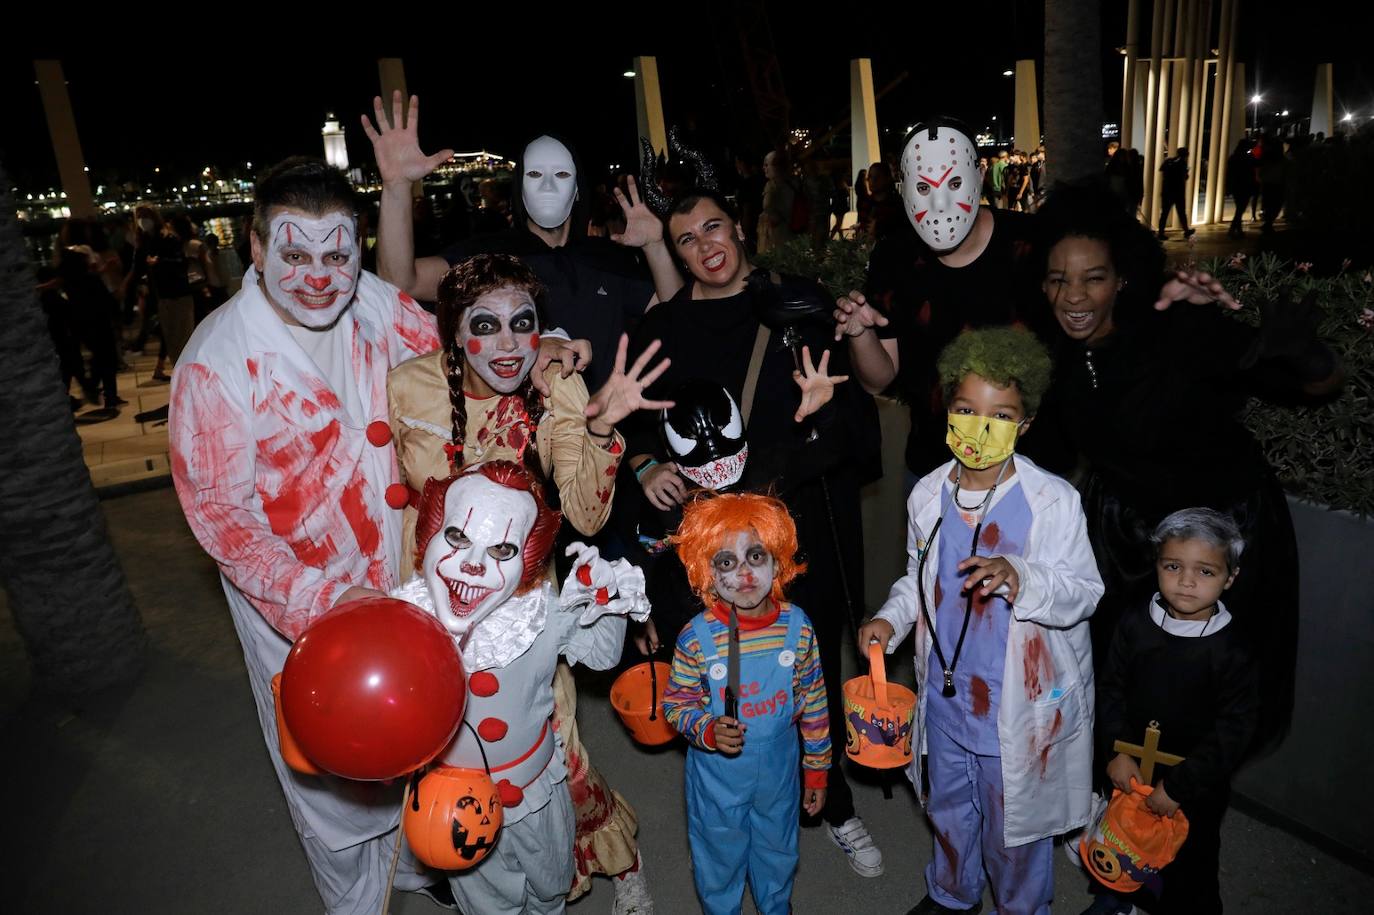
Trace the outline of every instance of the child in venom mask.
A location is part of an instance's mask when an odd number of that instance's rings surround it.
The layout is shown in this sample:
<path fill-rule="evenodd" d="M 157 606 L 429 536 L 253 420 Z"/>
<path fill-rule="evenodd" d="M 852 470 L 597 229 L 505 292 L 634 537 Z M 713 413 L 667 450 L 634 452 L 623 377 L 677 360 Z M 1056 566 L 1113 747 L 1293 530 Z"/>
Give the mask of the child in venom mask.
<path fill-rule="evenodd" d="M 540 483 L 527 469 L 508 461 L 492 461 L 442 481 L 430 479 L 421 498 L 417 546 L 420 573 L 392 593 L 435 614 L 457 641 L 469 681 L 465 723 L 439 763 L 491 771 L 504 809 L 503 834 L 488 857 L 473 869 L 448 875 L 452 893 L 464 912 L 475 913 L 560 913 L 574 878 L 574 813 L 568 787 L 570 766 L 554 720 L 553 677 L 560 659 L 606 670 L 618 661 L 626 615 L 641 619 L 649 613 L 640 571 L 622 560 L 608 564 L 594 548 L 578 543 L 567 548 L 575 569 L 558 593 L 546 575 L 560 514 L 546 506 Z"/>
<path fill-rule="evenodd" d="M 831 752 L 825 691 L 815 634 L 805 612 L 783 599 L 784 587 L 805 569 L 794 561 L 797 530 L 780 500 L 753 494 L 727 494 L 700 498 L 686 506 L 682 523 L 673 539 L 692 586 L 709 609 L 697 615 L 679 636 L 663 705 L 666 719 L 689 740 L 686 788 L 694 880 L 703 910 L 709 915 L 740 911 L 747 869 L 756 908 L 763 915 L 790 913 L 791 890 L 798 860 L 799 806 L 805 785 L 805 811 L 816 816 L 824 805 Z M 731 645 L 732 616 L 737 616 L 736 641 Z"/>
<path fill-rule="evenodd" d="M 928 892 L 911 913 L 980 911 L 985 866 L 999 911 L 1048 913 L 1053 892 L 1052 837 L 1084 825 L 1089 817 L 1092 747 L 1093 672 L 1087 621 L 1103 592 L 1078 495 L 1071 485 L 1014 453 L 1018 437 L 1028 429 L 1051 375 L 1048 353 L 1030 334 L 1005 327 L 963 333 L 942 352 L 937 368 L 948 412 L 946 442 L 955 458 L 917 482 L 908 501 L 908 568 L 872 621 L 858 630 L 861 649 L 874 640 L 890 652 L 915 627 L 915 665 L 920 697 L 914 729 L 928 754 L 929 796 L 923 799 L 937 842 L 925 875 Z M 908 771 L 914 785 L 922 785 L 920 753 Z"/>

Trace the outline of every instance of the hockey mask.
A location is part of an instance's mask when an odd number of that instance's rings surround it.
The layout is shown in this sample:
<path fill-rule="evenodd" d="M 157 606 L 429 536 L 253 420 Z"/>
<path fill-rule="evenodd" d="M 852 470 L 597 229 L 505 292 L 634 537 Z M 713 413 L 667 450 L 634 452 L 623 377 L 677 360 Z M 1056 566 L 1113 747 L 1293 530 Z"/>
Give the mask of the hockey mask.
<path fill-rule="evenodd" d="M 748 448 L 740 410 L 731 396 L 721 385 L 693 379 L 681 385 L 674 394 L 675 406 L 662 411 L 661 424 L 669 459 L 676 463 L 683 476 L 702 487 L 716 491 L 734 485 L 742 476 L 748 456 Z"/>
<path fill-rule="evenodd" d="M 267 293 L 273 302 L 303 326 L 310 328 L 324 328 L 334 323 L 353 298 L 360 271 L 360 256 L 355 219 L 352 214 L 337 210 L 318 217 L 294 210 L 281 210 L 273 217 L 269 225 L 268 242 L 263 251 L 262 277 Z"/>
<path fill-rule="evenodd" d="M 440 622 L 454 635 L 460 637 L 514 593 L 524 573 L 524 558 L 520 555 L 538 514 L 534 498 L 527 492 L 500 485 L 476 472 L 454 481 L 445 494 L 442 526 L 430 540 L 422 558 L 422 571 Z"/>
<path fill-rule="evenodd" d="M 979 205 L 981 180 L 974 143 L 962 132 L 946 124 L 919 125 L 907 141 L 901 160 L 903 179 L 902 193 L 907 215 L 921 239 L 934 251 L 948 251 L 958 246 L 971 231 Z"/>
<path fill-rule="evenodd" d="M 527 290 L 514 286 L 504 286 L 481 295 L 463 312 L 458 330 L 458 342 L 464 354 L 464 360 L 491 389 L 499 394 L 510 394 L 519 389 L 535 364 L 538 355 L 540 326 L 535 302 Z"/>
<path fill-rule="evenodd" d="M 555 229 L 568 220 L 577 195 L 577 178 L 576 167 L 571 152 L 563 143 L 549 136 L 541 136 L 530 143 L 523 152 L 522 199 L 526 212 L 535 223 L 545 229 Z"/>

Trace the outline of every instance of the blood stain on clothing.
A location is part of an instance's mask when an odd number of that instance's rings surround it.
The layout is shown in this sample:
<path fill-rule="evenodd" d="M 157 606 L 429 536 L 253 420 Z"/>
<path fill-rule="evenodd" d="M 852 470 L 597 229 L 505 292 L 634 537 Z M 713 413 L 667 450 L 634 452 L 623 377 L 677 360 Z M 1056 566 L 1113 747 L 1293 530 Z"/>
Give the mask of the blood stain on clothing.
<path fill-rule="evenodd" d="M 1044 780 L 1047 774 L 1049 754 L 1054 740 L 1062 728 L 1063 721 L 1062 710 L 1056 710 L 1051 726 L 1043 741 L 1043 745 L 1039 752 L 1040 760 L 1040 779 Z"/>
<path fill-rule="evenodd" d="M 959 855 L 957 850 L 954 846 L 949 837 L 947 831 L 942 831 L 938 830 L 934 833 L 949 863 L 951 876 L 957 876 L 959 869 Z"/>
<path fill-rule="evenodd" d="M 990 710 L 990 691 L 987 682 L 982 678 L 976 675 L 971 678 L 971 686 L 970 690 L 972 702 L 972 711 L 975 717 L 984 718 Z"/>
<path fill-rule="evenodd" d="M 942 586 L 938 578 L 936 579 L 934 591 L 934 602 L 937 609 L 941 606 L 943 599 L 943 591 Z"/>
<path fill-rule="evenodd" d="M 339 410 L 342 405 L 327 383 L 320 379 L 310 379 L 311 392 L 318 403 L 322 408 L 329 410 Z"/>
<path fill-rule="evenodd" d="M 258 376 L 258 364 L 256 359 L 248 358 L 246 362 L 247 369 L 251 377 L 255 380 Z"/>
<path fill-rule="evenodd" d="M 996 522 L 992 522 L 985 527 L 980 538 L 981 545 L 988 550 L 996 549 L 1000 541 L 1001 535 L 999 526 Z"/>
<path fill-rule="evenodd" d="M 341 508 L 354 535 L 359 548 L 365 556 L 374 556 L 380 547 L 381 533 L 377 524 L 368 511 L 366 493 L 366 481 L 362 473 L 358 471 L 343 490 L 340 501 Z"/>
<path fill-rule="evenodd" d="M 1026 641 L 1023 653 L 1023 666 L 1024 684 L 1027 700 L 1036 701 L 1044 691 L 1044 683 L 1053 680 L 1055 673 L 1053 662 L 1042 638 L 1037 634 Z"/>

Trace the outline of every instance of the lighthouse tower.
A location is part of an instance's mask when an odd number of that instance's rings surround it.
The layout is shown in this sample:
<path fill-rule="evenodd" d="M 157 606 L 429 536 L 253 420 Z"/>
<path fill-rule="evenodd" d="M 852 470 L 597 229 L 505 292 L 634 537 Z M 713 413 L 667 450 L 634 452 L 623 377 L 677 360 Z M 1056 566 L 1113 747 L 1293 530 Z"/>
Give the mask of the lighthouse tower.
<path fill-rule="evenodd" d="M 334 115 L 329 113 L 322 131 L 326 161 L 332 166 L 346 172 L 348 171 L 348 158 L 344 131 Z"/>

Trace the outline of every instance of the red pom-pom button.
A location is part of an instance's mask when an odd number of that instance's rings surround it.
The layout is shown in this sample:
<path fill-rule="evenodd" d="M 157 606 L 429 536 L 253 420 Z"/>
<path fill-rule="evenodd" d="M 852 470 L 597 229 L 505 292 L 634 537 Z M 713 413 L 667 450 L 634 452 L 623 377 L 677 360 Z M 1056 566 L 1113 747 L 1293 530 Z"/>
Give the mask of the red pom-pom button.
<path fill-rule="evenodd" d="M 504 779 L 496 784 L 502 805 L 507 808 L 512 808 L 519 805 L 523 802 L 523 790 L 509 781 Z"/>
<path fill-rule="evenodd" d="M 607 588 L 603 587 L 597 589 L 595 596 L 595 602 L 599 605 L 605 605 L 609 603 L 610 597 Z"/>
<path fill-rule="evenodd" d="M 577 569 L 576 575 L 578 582 L 585 587 L 589 587 L 592 581 L 590 568 L 590 564 L 584 564 Z"/>
<path fill-rule="evenodd" d="M 496 676 L 487 671 L 479 671 L 469 676 L 468 687 L 472 694 L 479 697 L 489 697 L 496 694 L 499 690 L 499 682 Z"/>
<path fill-rule="evenodd" d="M 409 504 L 409 491 L 407 485 L 400 483 L 393 483 L 387 487 L 384 497 L 387 505 L 392 508 L 398 510 L 403 509 Z"/>
<path fill-rule="evenodd" d="M 484 741 L 495 742 L 502 740 L 508 733 L 508 724 L 499 718 L 485 718 L 479 724 L 477 730 L 479 735 Z"/>
<path fill-rule="evenodd" d="M 390 427 L 386 421 L 378 420 L 369 424 L 366 429 L 366 435 L 367 439 L 373 446 L 380 447 L 384 447 L 390 443 L 392 439 L 392 433 Z"/>

